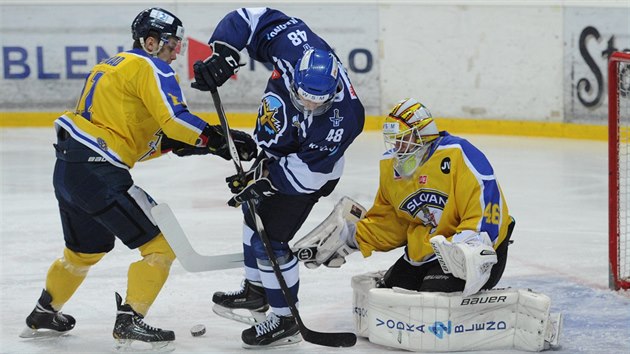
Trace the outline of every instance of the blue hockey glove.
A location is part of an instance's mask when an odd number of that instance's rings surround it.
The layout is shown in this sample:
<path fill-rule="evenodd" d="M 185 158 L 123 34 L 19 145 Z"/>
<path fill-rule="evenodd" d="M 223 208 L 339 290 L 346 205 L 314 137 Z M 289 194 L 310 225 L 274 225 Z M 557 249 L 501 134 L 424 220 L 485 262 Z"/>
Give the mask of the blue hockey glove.
<path fill-rule="evenodd" d="M 226 42 L 216 41 L 211 44 L 213 50 L 213 54 L 203 61 L 196 61 L 193 65 L 193 69 L 196 81 L 191 84 L 192 88 L 202 91 L 209 91 L 216 92 L 217 88 L 223 84 L 245 64 L 240 64 L 240 55 L 238 50 Z"/>
<path fill-rule="evenodd" d="M 274 195 L 278 190 L 265 175 L 266 171 L 264 166 L 267 159 L 263 159 L 253 168 L 242 176 L 234 175 L 226 178 L 226 181 L 231 192 L 235 194 L 227 203 L 229 206 L 236 207 L 240 206 L 243 203 L 252 200 L 259 201 L 260 199 Z"/>

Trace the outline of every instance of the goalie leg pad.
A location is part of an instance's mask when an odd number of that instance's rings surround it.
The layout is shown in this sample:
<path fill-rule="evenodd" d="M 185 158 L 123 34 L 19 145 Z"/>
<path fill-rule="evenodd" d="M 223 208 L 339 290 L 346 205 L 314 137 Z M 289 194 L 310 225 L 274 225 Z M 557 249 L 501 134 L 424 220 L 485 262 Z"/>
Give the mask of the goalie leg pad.
<path fill-rule="evenodd" d="M 432 351 L 436 352 L 509 349 L 540 351 L 546 349 L 546 338 L 553 337 L 548 332 L 550 300 L 546 295 L 522 289 L 492 290 L 484 291 L 473 296 L 464 297 L 459 293 L 436 293 L 418 292 L 396 288 L 392 289 L 370 289 L 368 299 L 368 326 L 369 340 L 377 344 L 414 351 Z M 559 327 L 554 337 L 559 337 Z"/>
<path fill-rule="evenodd" d="M 355 328 L 355 333 L 359 336 L 367 338 L 369 337 L 368 328 L 368 296 L 370 290 L 377 287 L 377 282 L 381 281 L 387 271 L 383 270 L 382 271 L 372 272 L 353 276 L 351 280 L 351 286 L 353 290 L 353 317 Z"/>

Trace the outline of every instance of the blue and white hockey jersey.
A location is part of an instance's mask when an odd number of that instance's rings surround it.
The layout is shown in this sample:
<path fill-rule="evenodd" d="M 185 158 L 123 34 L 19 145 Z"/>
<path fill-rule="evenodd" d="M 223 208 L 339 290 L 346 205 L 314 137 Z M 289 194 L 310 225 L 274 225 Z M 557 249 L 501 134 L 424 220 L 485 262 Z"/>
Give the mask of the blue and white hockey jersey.
<path fill-rule="evenodd" d="M 307 49 L 313 48 L 332 51 L 329 45 L 314 33 L 302 20 L 288 16 L 277 10 L 266 8 L 241 8 L 226 15 L 218 24 L 208 43 L 219 41 L 228 43 L 240 51 L 246 47 L 250 58 L 260 62 L 273 64 L 274 70 L 266 87 L 259 110 L 254 136 L 260 148 L 270 157 L 272 162 L 268 164 L 269 178 L 279 191 L 286 194 L 306 194 L 316 192 L 328 182 L 341 177 L 344 164 L 344 153 L 351 143 L 362 131 L 364 123 L 364 108 L 357 96 L 345 70 L 339 61 L 340 74 L 344 89 L 338 93 L 331 108 L 323 114 L 316 116 L 306 116 L 291 103 L 290 90 L 295 64 Z"/>

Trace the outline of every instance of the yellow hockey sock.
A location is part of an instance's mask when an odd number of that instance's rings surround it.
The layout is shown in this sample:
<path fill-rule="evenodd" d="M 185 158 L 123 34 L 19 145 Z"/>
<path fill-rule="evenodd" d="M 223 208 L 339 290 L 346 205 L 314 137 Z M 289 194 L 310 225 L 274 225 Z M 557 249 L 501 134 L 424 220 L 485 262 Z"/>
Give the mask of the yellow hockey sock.
<path fill-rule="evenodd" d="M 139 247 L 143 259 L 133 263 L 129 266 L 128 277 L 128 282 L 126 302 L 137 312 L 144 316 L 158 295 L 169 274 L 171 265 L 176 257 L 170 246 L 162 234 L 160 234 L 149 242 Z"/>
<path fill-rule="evenodd" d="M 46 289 L 52 298 L 51 306 L 58 311 L 68 301 L 85 278 L 91 266 L 97 263 L 106 253 L 99 253 L 91 254 L 75 252 L 65 247 L 63 257 L 55 260 L 49 269 L 46 280 Z"/>

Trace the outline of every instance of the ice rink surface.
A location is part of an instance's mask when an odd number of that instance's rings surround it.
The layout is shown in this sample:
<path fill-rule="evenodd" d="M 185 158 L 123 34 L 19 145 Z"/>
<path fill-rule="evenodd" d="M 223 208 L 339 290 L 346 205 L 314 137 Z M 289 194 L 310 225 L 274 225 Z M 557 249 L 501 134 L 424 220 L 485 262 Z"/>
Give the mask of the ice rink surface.
<path fill-rule="evenodd" d="M 550 295 L 553 312 L 563 311 L 565 321 L 559 353 L 630 353 L 630 295 L 608 291 L 607 180 L 606 142 L 577 140 L 470 135 L 464 136 L 488 155 L 505 194 L 510 211 L 517 221 L 506 269 L 499 286 L 530 289 Z M 55 339 L 25 340 L 18 336 L 43 287 L 48 266 L 63 252 L 63 238 L 52 183 L 54 133 L 52 128 L 0 129 L 1 192 L 0 197 L 1 276 L 0 315 L 1 324 L 0 353 L 90 353 L 111 352 L 113 347 L 112 330 L 115 317 L 114 291 L 125 293 L 127 266 L 139 258 L 139 253 L 120 244 L 91 270 L 86 280 L 63 310 L 76 318 L 77 326 L 69 335 Z M 224 204 L 230 195 L 223 178 L 234 173 L 232 163 L 211 156 L 180 158 L 172 155 L 136 165 L 132 172 L 136 183 L 160 202 L 169 202 L 198 252 L 205 254 L 240 252 L 242 213 Z M 211 295 L 217 290 L 236 290 L 240 285 L 243 272 L 239 269 L 202 273 L 187 273 L 176 260 L 167 282 L 146 319 L 148 324 L 176 331 L 176 353 L 217 353 L 252 352 L 241 348 L 240 333 L 246 326 L 217 316 L 211 310 Z M 352 301 L 351 277 L 365 272 L 386 269 L 401 255 L 401 249 L 364 259 L 355 252 L 341 269 L 311 269 L 301 266 L 300 311 L 306 326 L 319 331 L 353 331 L 351 308 Z M 327 216 L 338 199 L 345 194 L 369 207 L 376 191 L 378 180 L 378 160 L 383 149 L 380 133 L 370 132 L 361 135 L 347 153 L 345 174 L 334 193 L 317 204 L 296 239 L 300 238 Z M 396 351 L 360 339 L 355 347 L 344 349 L 320 347 L 304 342 L 296 346 L 274 349 L 268 352 L 298 353 L 384 353 Z M 197 323 L 205 324 L 208 333 L 201 337 L 192 337 L 188 330 Z"/>

